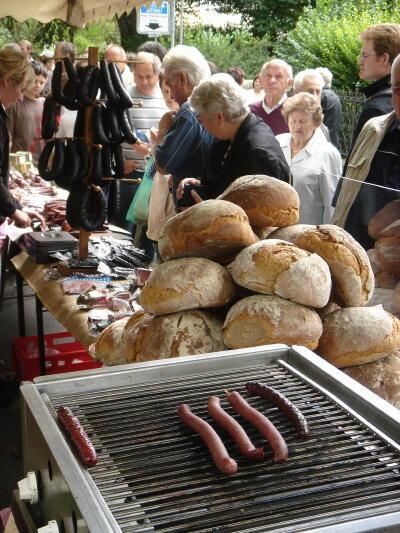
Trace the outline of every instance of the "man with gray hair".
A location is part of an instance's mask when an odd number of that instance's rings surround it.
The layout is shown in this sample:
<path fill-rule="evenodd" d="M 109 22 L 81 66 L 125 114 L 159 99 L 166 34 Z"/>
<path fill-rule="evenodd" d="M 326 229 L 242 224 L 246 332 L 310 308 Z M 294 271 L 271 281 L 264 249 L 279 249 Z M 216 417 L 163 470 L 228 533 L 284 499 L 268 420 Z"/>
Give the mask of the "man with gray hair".
<path fill-rule="evenodd" d="M 157 130 L 160 119 L 167 110 L 159 84 L 159 78 L 161 63 L 158 57 L 153 54 L 145 52 L 139 52 L 135 57 L 133 77 L 135 84 L 127 88 L 134 104 L 128 111 L 132 122 L 136 130 L 137 142 L 133 145 L 126 143 L 122 144 L 125 167 L 125 175 L 130 178 L 143 179 L 147 156 L 151 152 L 150 132 L 153 128 Z M 127 213 L 138 186 L 125 182 L 117 181 L 113 185 L 113 189 L 110 198 L 110 218 L 111 222 L 121 227 L 129 228 L 129 224 L 126 220 Z"/>
<path fill-rule="evenodd" d="M 200 124 L 195 113 L 191 108 L 188 102 L 194 88 L 202 81 L 210 77 L 210 69 L 206 60 L 197 48 L 184 45 L 178 45 L 170 50 L 166 55 L 162 64 L 164 79 L 170 90 L 171 96 L 178 104 L 180 108 L 176 114 L 172 112 L 166 114 L 161 121 L 159 128 L 158 140 L 159 144 L 156 150 L 155 157 L 158 170 L 163 174 L 171 174 L 173 178 L 173 187 L 174 193 L 180 181 L 185 178 L 202 178 L 206 173 L 206 169 L 209 149 L 213 139 L 211 135 Z"/>
<path fill-rule="evenodd" d="M 120 45 L 111 43 L 106 48 L 104 53 L 104 57 L 106 61 L 111 62 L 116 62 L 118 66 L 121 73 L 122 79 L 126 88 L 130 87 L 133 83 L 133 78 L 132 73 L 127 63 L 127 56 L 125 51 Z"/>
<path fill-rule="evenodd" d="M 325 84 L 324 78 L 314 69 L 306 69 L 301 71 L 295 76 L 293 85 L 294 93 L 306 92 L 313 95 L 317 99 L 318 103 L 322 103 L 321 102 L 322 91 Z M 322 123 L 319 127 L 320 127 L 325 136 L 328 141 L 330 141 L 330 134 L 328 129 L 325 124 Z"/>
<path fill-rule="evenodd" d="M 325 82 L 325 84 L 322 90 L 321 100 L 321 104 L 324 116 L 323 121 L 329 131 L 331 141 L 335 147 L 339 148 L 339 135 L 341 126 L 342 114 L 342 106 L 339 97 L 332 89 L 333 73 L 327 68 L 321 67 L 314 69 L 321 75 Z"/>
<path fill-rule="evenodd" d="M 287 63 L 280 59 L 274 59 L 265 63 L 262 68 L 260 74 L 262 88 L 265 94 L 264 99 L 256 102 L 250 105 L 250 111 L 261 118 L 272 130 L 275 135 L 283 133 L 288 133 L 288 127 L 281 112 L 282 106 L 287 98 L 287 93 L 291 88 L 293 81 L 293 74 L 292 67 Z"/>
<path fill-rule="evenodd" d="M 383 207 L 388 203 L 399 198 L 400 181 L 400 54 L 392 62 L 391 73 L 392 101 L 394 111 L 388 114 L 371 118 L 363 127 L 357 138 L 349 157 L 345 176 L 352 179 L 339 182 L 334 201 L 336 205 L 332 223 L 343 227 L 363 246 L 367 249 L 373 247 L 374 243 L 368 234 L 368 224 L 372 217 Z M 378 187 L 367 184 L 374 184 Z"/>

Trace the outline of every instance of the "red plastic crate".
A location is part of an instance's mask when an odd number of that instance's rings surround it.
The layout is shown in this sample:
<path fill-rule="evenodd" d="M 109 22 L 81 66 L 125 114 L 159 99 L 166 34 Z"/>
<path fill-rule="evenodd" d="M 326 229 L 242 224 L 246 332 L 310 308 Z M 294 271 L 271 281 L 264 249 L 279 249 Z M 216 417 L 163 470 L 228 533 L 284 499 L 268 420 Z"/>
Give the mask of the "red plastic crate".
<path fill-rule="evenodd" d="M 46 374 L 54 374 L 70 372 L 89 369 L 99 368 L 103 365 L 94 360 L 80 343 L 68 332 L 63 332 L 45 335 L 46 363 Z M 29 336 L 12 339 L 12 358 L 13 370 L 20 376 L 21 380 L 31 381 L 40 374 L 38 348 L 38 336 Z"/>

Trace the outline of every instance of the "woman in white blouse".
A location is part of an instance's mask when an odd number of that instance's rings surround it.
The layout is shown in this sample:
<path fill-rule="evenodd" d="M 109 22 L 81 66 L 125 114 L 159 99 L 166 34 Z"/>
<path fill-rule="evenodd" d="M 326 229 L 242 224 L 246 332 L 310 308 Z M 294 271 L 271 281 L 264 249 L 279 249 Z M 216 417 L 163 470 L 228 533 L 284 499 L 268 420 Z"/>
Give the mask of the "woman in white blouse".
<path fill-rule="evenodd" d="M 308 93 L 301 92 L 287 99 L 282 108 L 282 112 L 288 124 L 289 133 L 277 135 L 277 139 L 280 144 L 290 168 L 293 186 L 299 194 L 300 202 L 300 212 L 299 223 L 308 224 L 321 224 L 330 223 L 333 212 L 331 204 L 336 187 L 342 171 L 342 160 L 339 152 L 326 138 L 320 128 L 323 117 L 321 105 L 315 97 Z"/>

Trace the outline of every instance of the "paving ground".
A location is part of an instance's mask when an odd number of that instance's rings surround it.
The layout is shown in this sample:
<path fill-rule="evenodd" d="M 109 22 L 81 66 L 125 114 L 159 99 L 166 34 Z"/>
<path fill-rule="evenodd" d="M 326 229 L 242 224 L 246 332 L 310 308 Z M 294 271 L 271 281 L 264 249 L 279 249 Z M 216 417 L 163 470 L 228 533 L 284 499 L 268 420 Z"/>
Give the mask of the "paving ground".
<path fill-rule="evenodd" d="M 11 369 L 12 339 L 18 336 L 18 324 L 15 279 L 14 275 L 9 272 L 6 279 L 6 284 L 4 297 L 0 311 L 0 451 L 0 509 L 9 506 L 12 491 L 17 487 L 17 481 L 23 477 L 20 422 L 19 397 L 19 389 L 17 380 L 10 382 L 2 378 L 5 370 Z M 36 327 L 35 304 L 34 296 L 31 290 L 25 286 L 24 293 L 26 324 L 26 335 L 36 335 Z M 48 313 L 44 313 L 44 327 L 46 333 L 63 331 L 63 327 L 51 317 Z"/>

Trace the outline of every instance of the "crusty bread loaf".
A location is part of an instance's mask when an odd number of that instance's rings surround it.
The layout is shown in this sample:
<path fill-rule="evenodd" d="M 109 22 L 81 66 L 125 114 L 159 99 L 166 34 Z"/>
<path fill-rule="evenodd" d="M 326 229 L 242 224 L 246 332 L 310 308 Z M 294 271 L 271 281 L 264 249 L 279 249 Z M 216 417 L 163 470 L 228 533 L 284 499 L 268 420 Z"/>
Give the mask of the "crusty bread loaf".
<path fill-rule="evenodd" d="M 292 243 L 276 239 L 271 239 L 258 242 L 242 250 L 228 267 L 228 269 L 236 283 L 257 293 L 274 294 L 298 303 L 312 307 L 321 308 L 325 306 L 329 299 L 332 285 L 329 268 L 325 261 L 316 254 L 312 254 L 295 246 Z"/>
<path fill-rule="evenodd" d="M 374 215 L 369 222 L 368 227 L 368 233 L 372 239 L 376 240 L 384 229 L 395 221 L 400 219 L 400 199 L 388 203 Z"/>
<path fill-rule="evenodd" d="M 379 261 L 379 260 L 376 249 L 372 248 L 366 251 L 369 258 L 372 270 L 375 275 L 382 270 L 382 267 Z"/>
<path fill-rule="evenodd" d="M 140 299 L 140 304 L 146 312 L 154 314 L 163 314 L 192 309 L 219 307 L 224 306 L 232 300 L 235 294 L 235 286 L 230 275 L 226 269 L 219 264 L 204 258 L 182 258 L 160 264 L 154 269 L 141 292 Z"/>
<path fill-rule="evenodd" d="M 388 354 L 400 348 L 400 321 L 384 310 L 382 305 L 372 307 L 356 307 L 339 309 L 327 315 L 323 321 L 323 331 L 318 348 L 318 353 L 337 367 L 353 366 L 371 362 L 383 358 Z"/>
<path fill-rule="evenodd" d="M 337 303 L 333 301 L 329 301 L 326 306 L 320 309 L 316 309 L 322 321 L 329 313 L 331 313 L 336 310 L 341 308 Z"/>
<path fill-rule="evenodd" d="M 397 220 L 381 231 L 378 239 L 376 240 L 375 245 L 376 254 L 383 271 L 392 274 L 398 278 L 400 278 L 400 220 Z"/>
<path fill-rule="evenodd" d="M 336 301 L 345 306 L 361 306 L 366 304 L 372 296 L 374 288 L 374 277 L 367 253 L 355 240 L 352 236 L 343 229 L 335 225 L 325 224 L 310 229 L 299 234 L 295 240 L 295 244 L 301 248 L 319 255 L 329 264 L 333 281 L 333 287 Z"/>
<path fill-rule="evenodd" d="M 130 353 L 133 361 L 143 361 L 188 355 L 192 355 L 220 351 L 225 349 L 222 333 L 222 321 L 205 311 L 196 310 L 175 313 L 164 315 L 148 317 L 139 323 L 132 333 L 131 338 L 126 341 L 130 346 Z"/>
<path fill-rule="evenodd" d="M 374 362 L 348 368 L 344 369 L 344 372 L 376 394 L 396 407 L 400 410 L 400 352 L 395 352 L 382 359 Z"/>
<path fill-rule="evenodd" d="M 276 296 L 255 295 L 245 298 L 234 305 L 228 313 L 223 327 L 225 344 L 230 348 L 241 348 L 278 343 L 284 343 L 290 345 L 301 345 L 313 349 L 317 347 L 319 338 L 322 333 L 322 323 L 317 313 L 309 308 Z"/>
<path fill-rule="evenodd" d="M 314 229 L 318 226 L 315 225 L 301 224 L 297 224 L 289 226 L 283 228 L 279 228 L 269 234 L 267 238 L 270 239 L 280 239 L 286 241 L 291 242 L 296 245 L 298 245 L 296 241 L 299 236 L 310 229 Z"/>
<path fill-rule="evenodd" d="M 243 248 L 258 241 L 250 226 L 247 215 L 242 208 L 230 202 L 219 200 L 207 200 L 191 207 L 185 211 L 175 216 L 168 221 L 161 233 L 159 241 L 159 249 L 162 259 L 167 260 L 182 257 L 203 257 L 224 263 L 228 262 Z"/>
<path fill-rule="evenodd" d="M 368 303 L 368 307 L 373 307 L 381 304 L 383 308 L 390 314 L 397 315 L 400 311 L 396 308 L 395 299 L 395 289 L 389 289 L 385 288 L 375 287 L 373 295 L 371 299 Z"/>
<path fill-rule="evenodd" d="M 264 175 L 247 175 L 238 178 L 220 195 L 219 199 L 232 202 L 242 207 L 248 216 L 252 226 L 261 228 L 270 226 L 282 227 L 298 223 L 299 214 L 299 198 L 295 189 L 289 184 L 275 178 Z"/>
<path fill-rule="evenodd" d="M 126 317 L 112 323 L 102 331 L 97 340 L 94 347 L 94 354 L 97 360 L 100 361 L 106 365 L 112 365 L 123 364 L 129 362 L 122 348 L 122 342 L 124 329 L 130 317 Z"/>

